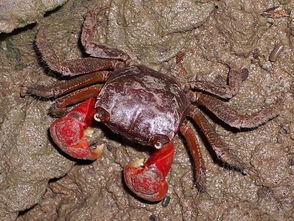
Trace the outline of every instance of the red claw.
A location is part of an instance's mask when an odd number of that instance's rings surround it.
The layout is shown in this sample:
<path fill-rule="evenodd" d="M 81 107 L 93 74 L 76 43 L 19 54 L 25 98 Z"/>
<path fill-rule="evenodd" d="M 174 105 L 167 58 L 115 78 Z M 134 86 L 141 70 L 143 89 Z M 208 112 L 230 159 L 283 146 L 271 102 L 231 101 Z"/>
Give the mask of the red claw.
<path fill-rule="evenodd" d="M 174 150 L 174 146 L 172 142 L 168 142 L 160 149 L 155 151 L 147 161 L 143 165 L 143 160 L 139 160 L 129 163 L 124 169 L 124 179 L 126 184 L 131 191 L 141 198 L 151 202 L 161 201 L 165 196 L 168 189 L 168 185 L 165 179 L 170 169 L 173 160 Z"/>
<path fill-rule="evenodd" d="M 93 117 L 96 111 L 94 107 L 95 103 L 95 98 L 90 98 L 74 108 L 69 112 L 61 118 L 57 119 L 50 127 L 50 134 L 53 140 L 58 147 L 63 151 L 72 157 L 79 159 L 95 160 L 101 154 L 101 149 L 90 149 L 84 133 L 84 129 L 91 125 L 93 121 Z"/>

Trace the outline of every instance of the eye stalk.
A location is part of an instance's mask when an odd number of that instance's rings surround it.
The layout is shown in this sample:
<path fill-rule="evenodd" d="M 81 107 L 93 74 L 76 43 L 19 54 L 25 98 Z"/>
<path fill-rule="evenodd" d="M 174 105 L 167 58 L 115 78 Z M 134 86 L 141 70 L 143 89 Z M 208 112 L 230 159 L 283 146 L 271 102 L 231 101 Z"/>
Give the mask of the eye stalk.
<path fill-rule="evenodd" d="M 154 136 L 153 136 L 151 140 L 151 143 L 153 143 L 154 147 L 158 150 L 162 148 L 165 144 L 169 142 L 169 141 L 168 137 L 164 135 L 159 134 Z"/>
<path fill-rule="evenodd" d="M 164 146 L 163 145 L 161 142 L 158 142 L 154 144 L 154 147 L 159 150 L 160 149 Z"/>
<path fill-rule="evenodd" d="M 108 121 L 110 116 L 108 112 L 104 109 L 100 107 L 98 107 L 95 115 L 94 116 L 95 121 L 100 122 L 106 122 Z"/>

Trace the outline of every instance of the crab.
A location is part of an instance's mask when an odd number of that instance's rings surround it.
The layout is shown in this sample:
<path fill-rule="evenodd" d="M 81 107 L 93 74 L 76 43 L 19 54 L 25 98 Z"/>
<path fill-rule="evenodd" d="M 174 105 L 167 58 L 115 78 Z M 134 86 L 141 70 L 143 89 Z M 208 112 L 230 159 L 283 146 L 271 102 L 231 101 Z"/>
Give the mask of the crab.
<path fill-rule="evenodd" d="M 216 98 L 229 99 L 238 93 L 241 85 L 248 75 L 247 69 L 236 70 L 230 69 L 228 76 L 228 83 L 223 85 L 212 82 L 200 81 L 189 81 L 172 77 L 161 73 L 136 62 L 127 54 L 121 50 L 102 44 L 95 43 L 92 39 L 98 26 L 97 18 L 104 11 L 95 9 L 87 14 L 83 24 L 81 36 L 81 43 L 89 57 L 66 61 L 58 57 L 46 39 L 44 28 L 39 29 L 36 38 L 36 45 L 43 59 L 52 70 L 71 79 L 49 86 L 23 86 L 22 94 L 51 99 L 56 99 L 50 109 L 51 115 L 60 117 L 50 125 L 50 134 L 54 143 L 64 152 L 73 158 L 87 160 L 96 160 L 101 154 L 101 148 L 89 144 L 85 130 L 95 122 L 106 125 L 112 132 L 120 135 L 133 143 L 143 146 L 147 149 L 154 148 L 152 153 L 148 160 L 137 160 L 127 164 L 124 168 L 123 176 L 126 186 L 138 197 L 151 202 L 161 201 L 167 195 L 168 185 L 166 178 L 172 164 L 175 150 L 173 142 L 178 132 L 183 136 L 193 161 L 196 187 L 201 191 L 205 191 L 206 171 L 196 135 L 190 121 L 197 125 L 220 161 L 242 173 L 246 173 L 246 166 L 227 146 L 219 137 L 212 126 L 201 111 L 203 108 L 231 127 L 238 128 L 255 128 L 265 123 L 278 115 L 279 104 L 274 104 L 250 115 L 241 115 L 227 104 Z M 67 114 L 66 108 L 75 105 Z"/>

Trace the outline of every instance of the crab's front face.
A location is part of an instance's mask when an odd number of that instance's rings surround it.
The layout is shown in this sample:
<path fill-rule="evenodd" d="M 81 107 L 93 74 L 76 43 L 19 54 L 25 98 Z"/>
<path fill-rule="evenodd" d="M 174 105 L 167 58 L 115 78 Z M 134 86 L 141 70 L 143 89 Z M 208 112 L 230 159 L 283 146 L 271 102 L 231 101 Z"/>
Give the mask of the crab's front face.
<path fill-rule="evenodd" d="M 148 146 L 154 145 L 158 148 L 172 140 L 176 133 L 184 117 L 189 103 L 184 93 L 176 82 L 171 78 L 144 66 L 130 66 L 113 72 L 99 94 L 95 107 L 97 111 L 95 119 L 102 122 L 106 125 L 114 132 L 119 134 L 132 141 Z"/>

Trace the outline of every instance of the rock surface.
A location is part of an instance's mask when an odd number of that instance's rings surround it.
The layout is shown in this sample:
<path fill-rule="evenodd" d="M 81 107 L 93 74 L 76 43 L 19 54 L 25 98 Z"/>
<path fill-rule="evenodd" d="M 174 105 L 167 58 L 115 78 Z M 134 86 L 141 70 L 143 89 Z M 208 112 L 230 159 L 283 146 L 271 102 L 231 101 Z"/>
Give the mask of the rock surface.
<path fill-rule="evenodd" d="M 14 29 L 19 28 L 25 27 L 25 26 L 36 22 L 41 19 L 46 12 L 53 10 L 58 7 L 64 4 L 66 0 L 27 0 L 2 0 L 0 3 L 0 32 L 9 33 L 13 31 Z"/>

